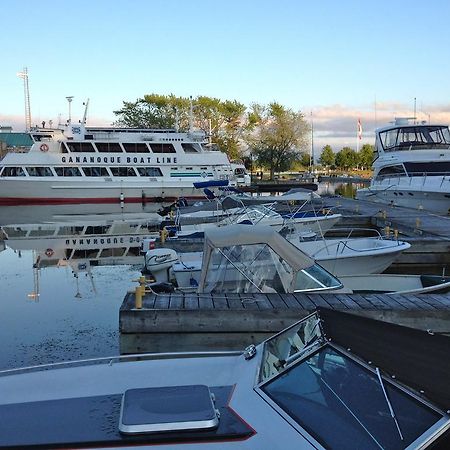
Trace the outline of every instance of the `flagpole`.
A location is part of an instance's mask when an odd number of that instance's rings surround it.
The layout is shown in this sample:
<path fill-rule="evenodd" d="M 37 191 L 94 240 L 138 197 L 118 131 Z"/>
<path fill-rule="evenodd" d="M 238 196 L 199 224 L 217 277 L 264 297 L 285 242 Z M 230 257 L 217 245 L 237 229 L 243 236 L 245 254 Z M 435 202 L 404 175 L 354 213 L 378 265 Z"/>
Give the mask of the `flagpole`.
<path fill-rule="evenodd" d="M 360 126 L 360 122 L 359 120 L 361 119 L 358 119 L 357 124 L 356 142 L 356 151 L 358 154 L 359 150 L 359 140 Z"/>

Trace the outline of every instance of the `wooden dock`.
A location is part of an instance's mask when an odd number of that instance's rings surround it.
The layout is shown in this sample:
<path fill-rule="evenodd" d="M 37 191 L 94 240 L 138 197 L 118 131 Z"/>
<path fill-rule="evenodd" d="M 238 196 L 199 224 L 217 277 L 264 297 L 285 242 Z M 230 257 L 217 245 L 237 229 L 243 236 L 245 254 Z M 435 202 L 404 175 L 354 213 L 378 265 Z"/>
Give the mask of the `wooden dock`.
<path fill-rule="evenodd" d="M 441 216 L 419 209 L 414 209 L 380 204 L 362 200 L 358 200 L 341 197 L 326 197 L 326 203 L 331 206 L 335 211 L 340 213 L 345 216 L 362 216 L 368 218 L 373 226 L 380 228 L 384 228 L 388 226 L 392 230 L 396 229 L 403 235 L 407 236 L 436 237 L 450 241 L 450 216 Z"/>
<path fill-rule="evenodd" d="M 228 294 L 220 295 L 198 294 L 149 294 L 144 297 L 142 309 L 134 309 L 134 293 L 128 293 L 125 297 L 119 313 L 120 331 L 120 349 L 122 354 L 152 352 L 194 351 L 203 350 L 230 350 L 241 349 L 251 343 L 257 343 L 279 331 L 305 316 L 318 307 L 323 307 L 345 311 L 389 322 L 439 333 L 450 334 L 450 295 L 404 295 L 314 294 Z"/>

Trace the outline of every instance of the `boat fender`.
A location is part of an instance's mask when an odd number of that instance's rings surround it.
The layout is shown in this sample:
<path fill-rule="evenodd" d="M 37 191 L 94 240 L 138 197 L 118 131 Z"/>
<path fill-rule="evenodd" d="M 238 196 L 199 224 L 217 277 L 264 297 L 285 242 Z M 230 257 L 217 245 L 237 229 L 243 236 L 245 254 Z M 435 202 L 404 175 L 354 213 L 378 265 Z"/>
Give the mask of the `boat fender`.
<path fill-rule="evenodd" d="M 49 150 L 49 146 L 46 144 L 44 143 L 40 145 L 40 150 L 44 152 L 47 152 Z"/>

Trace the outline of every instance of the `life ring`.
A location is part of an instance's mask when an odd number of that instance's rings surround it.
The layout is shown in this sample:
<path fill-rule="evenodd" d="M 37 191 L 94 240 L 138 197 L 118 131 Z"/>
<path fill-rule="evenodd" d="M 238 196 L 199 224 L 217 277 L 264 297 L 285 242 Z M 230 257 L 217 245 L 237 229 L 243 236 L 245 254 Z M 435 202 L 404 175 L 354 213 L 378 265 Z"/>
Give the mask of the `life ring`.
<path fill-rule="evenodd" d="M 49 146 L 48 145 L 44 143 L 45 144 L 41 144 L 40 146 L 40 150 L 44 152 L 47 152 L 49 150 Z"/>
<path fill-rule="evenodd" d="M 49 248 L 45 251 L 45 255 L 48 257 L 49 257 L 53 256 L 54 252 L 51 248 Z"/>

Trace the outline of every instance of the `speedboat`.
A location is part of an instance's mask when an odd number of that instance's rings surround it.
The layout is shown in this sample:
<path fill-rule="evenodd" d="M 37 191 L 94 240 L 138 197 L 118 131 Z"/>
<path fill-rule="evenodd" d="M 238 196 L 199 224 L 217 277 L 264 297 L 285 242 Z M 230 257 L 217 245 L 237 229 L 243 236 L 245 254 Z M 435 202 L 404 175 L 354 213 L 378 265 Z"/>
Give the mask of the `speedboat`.
<path fill-rule="evenodd" d="M 286 238 L 301 250 L 316 260 L 319 264 L 337 277 L 353 275 L 380 274 L 390 266 L 402 252 L 410 248 L 412 246 L 407 242 L 395 239 L 389 239 L 382 236 L 377 232 L 376 236 L 360 237 L 350 237 L 351 231 L 349 236 L 334 239 L 328 238 L 323 238 L 312 240 L 306 240 L 294 233 L 287 234 Z"/>
<path fill-rule="evenodd" d="M 165 289 L 167 281 L 171 282 L 175 278 L 175 285 L 181 290 L 203 293 L 277 293 L 310 292 L 355 293 L 360 292 L 407 293 L 446 292 L 450 290 L 450 278 L 438 276 L 371 274 L 349 275 L 336 277 L 324 268 L 313 258 L 279 234 L 270 226 L 256 225 L 252 227 L 241 225 L 231 225 L 222 229 L 214 228 L 206 230 L 203 253 L 192 253 L 177 259 L 176 251 L 166 248 L 155 249 L 146 253 L 144 270 L 152 273 L 157 279 L 153 289 Z"/>
<path fill-rule="evenodd" d="M 376 130 L 375 152 L 373 166 L 373 177 L 369 187 L 357 190 L 356 198 L 384 204 L 425 210 L 442 215 L 450 214 L 450 132 L 448 126 L 419 123 L 406 119 L 396 119 L 393 124 Z"/>
<path fill-rule="evenodd" d="M 357 238 L 351 237 L 351 231 L 348 236 L 337 239 L 327 239 L 305 240 L 302 233 L 281 230 L 280 234 L 291 243 L 312 258 L 335 276 L 353 275 L 378 274 L 387 269 L 402 252 L 410 248 L 410 244 L 404 241 L 385 238 L 378 233 L 373 237 L 361 237 Z M 151 272 L 158 282 L 167 282 L 176 275 L 177 283 L 181 286 L 193 285 L 197 286 L 201 273 L 203 252 L 196 249 L 200 244 L 196 245 L 189 240 L 184 247 L 189 248 L 188 252 L 165 247 L 161 248 L 154 246 L 146 252 L 144 264 L 146 272 Z M 184 275 L 185 279 L 181 280 Z"/>
<path fill-rule="evenodd" d="M 244 351 L 129 355 L 11 370 L 0 372 L 0 448 L 16 449 L 55 448 L 166 448 L 343 450 L 353 449 L 378 450 L 445 448 L 449 447 L 450 407 L 448 354 L 449 338 L 336 311 L 321 309 L 260 344 L 247 347 Z"/>

